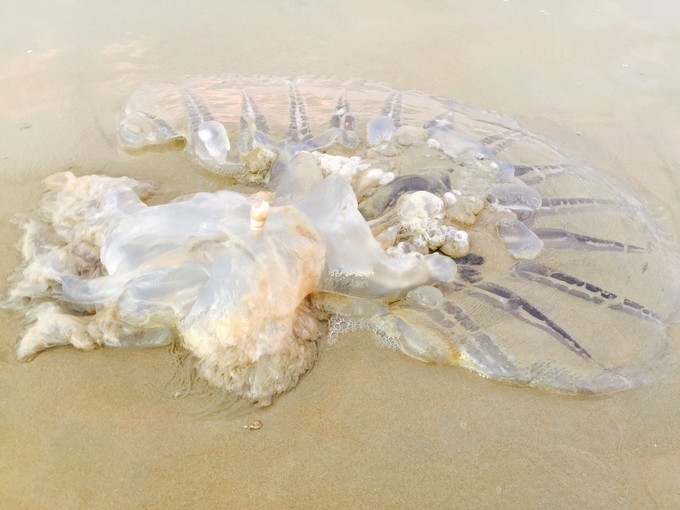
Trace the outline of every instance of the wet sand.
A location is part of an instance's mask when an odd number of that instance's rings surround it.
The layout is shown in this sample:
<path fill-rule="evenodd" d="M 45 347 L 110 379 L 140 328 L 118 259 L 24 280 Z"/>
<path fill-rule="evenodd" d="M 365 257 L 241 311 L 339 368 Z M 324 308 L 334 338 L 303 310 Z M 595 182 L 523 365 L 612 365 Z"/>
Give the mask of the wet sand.
<path fill-rule="evenodd" d="M 680 368 L 676 363 L 658 383 L 639 390 L 601 398 L 569 397 L 491 382 L 461 369 L 424 365 L 378 347 L 368 337 L 352 334 L 325 348 L 314 368 L 295 389 L 264 410 L 242 405 L 196 414 L 208 402 L 199 396 L 175 400 L 166 384 L 176 371 L 172 356 L 164 349 L 142 351 L 53 349 L 26 365 L 14 362 L 13 347 L 22 326 L 19 315 L 2 311 L 0 337 L 0 499 L 7 508 L 440 507 L 445 508 L 676 508 L 680 506 Z M 664 205 L 679 231 L 680 102 L 680 12 L 673 1 L 603 1 L 586 5 L 536 0 L 373 3 L 351 2 L 260 2 L 246 6 L 236 2 L 215 2 L 195 13 L 183 2 L 164 2 L 162 9 L 127 1 L 101 7 L 82 1 L 44 2 L 39 6 L 8 0 L 0 8 L 0 150 L 2 255 L 0 273 L 9 276 L 20 260 L 12 247 L 20 233 L 8 219 L 37 205 L 41 178 L 58 171 L 127 175 L 157 182 L 168 195 L 221 188 L 223 182 L 176 152 L 158 150 L 132 156 L 118 148 L 114 124 L 127 94 L 141 82 L 178 81 L 190 74 L 335 75 L 387 82 L 399 89 L 416 88 L 496 109 L 604 171 L 616 175 L 646 200 Z M 242 427 L 254 418 L 263 421 L 262 429 L 249 432 Z M 680 328 L 672 327 L 675 347 L 680 343 Z"/>

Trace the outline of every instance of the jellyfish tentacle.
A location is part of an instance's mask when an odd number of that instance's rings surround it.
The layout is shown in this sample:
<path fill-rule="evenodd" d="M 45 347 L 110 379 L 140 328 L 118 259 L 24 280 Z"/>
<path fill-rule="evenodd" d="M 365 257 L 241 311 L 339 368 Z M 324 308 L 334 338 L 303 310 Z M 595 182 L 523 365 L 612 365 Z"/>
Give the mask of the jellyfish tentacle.
<path fill-rule="evenodd" d="M 511 270 L 512 275 L 539 283 L 569 294 L 598 305 L 602 305 L 614 310 L 620 311 L 654 323 L 661 324 L 661 318 L 652 311 L 637 302 L 624 297 L 561 271 L 556 270 L 534 261 L 520 261 Z"/>
<path fill-rule="evenodd" d="M 558 228 L 538 227 L 534 227 L 530 230 L 535 234 L 543 241 L 544 247 L 552 249 L 591 251 L 603 251 L 633 253 L 644 253 L 646 249 L 639 246 L 577 233 Z"/>
<path fill-rule="evenodd" d="M 522 321 L 530 324 L 539 329 L 543 330 L 556 339 L 568 349 L 584 359 L 591 360 L 592 358 L 589 352 L 574 339 L 566 331 L 533 305 L 511 290 L 503 286 L 493 283 L 480 282 L 474 285 L 470 293 L 490 304 L 511 314 Z"/>
<path fill-rule="evenodd" d="M 266 118 L 257 104 L 244 87 L 241 91 L 241 113 L 239 119 L 239 129 L 237 143 L 240 154 L 245 155 L 250 153 L 254 149 L 258 147 L 264 148 L 277 147 L 281 145 L 273 139 L 269 134 L 269 127 Z"/>
<path fill-rule="evenodd" d="M 313 138 L 307 114 L 305 102 L 295 81 L 289 82 L 289 100 L 290 104 L 289 117 L 289 127 L 286 139 L 289 145 L 301 145 Z"/>

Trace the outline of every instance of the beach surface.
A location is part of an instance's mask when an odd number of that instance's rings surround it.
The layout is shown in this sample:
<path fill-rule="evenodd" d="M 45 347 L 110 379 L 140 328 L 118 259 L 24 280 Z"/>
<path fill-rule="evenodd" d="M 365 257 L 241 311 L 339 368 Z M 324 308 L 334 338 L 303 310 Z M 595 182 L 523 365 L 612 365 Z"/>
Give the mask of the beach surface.
<path fill-rule="evenodd" d="M 600 398 L 567 396 L 489 381 L 463 369 L 423 364 L 377 346 L 369 335 L 352 334 L 323 349 L 313 370 L 291 391 L 263 410 L 236 402 L 219 405 L 209 395 L 174 397 L 175 360 L 168 350 L 100 350 L 84 353 L 68 347 L 49 350 L 25 365 L 15 361 L 14 348 L 23 326 L 20 313 L 0 313 L 0 507 L 10 508 L 680 508 L 680 366 L 674 362 L 663 377 L 649 387 Z M 43 178 L 56 172 L 98 173 L 156 182 L 164 197 L 223 188 L 224 180 L 200 167 L 179 151 L 155 150 L 132 154 L 120 148 L 114 128 L 128 94 L 143 83 L 177 82 L 193 74 L 337 76 L 387 82 L 396 89 L 418 89 L 496 110 L 627 185 L 643 200 L 662 206 L 680 231 L 680 11 L 675 0 L 574 2 L 523 0 L 362 2 L 302 1 L 112 2 L 3 0 L 0 15 L 0 292 L 20 261 L 14 246 L 21 233 L 11 219 L 36 207 Z M 671 324 L 674 350 L 680 345 L 680 328 Z M 254 419 L 263 422 L 258 431 L 243 428 Z"/>

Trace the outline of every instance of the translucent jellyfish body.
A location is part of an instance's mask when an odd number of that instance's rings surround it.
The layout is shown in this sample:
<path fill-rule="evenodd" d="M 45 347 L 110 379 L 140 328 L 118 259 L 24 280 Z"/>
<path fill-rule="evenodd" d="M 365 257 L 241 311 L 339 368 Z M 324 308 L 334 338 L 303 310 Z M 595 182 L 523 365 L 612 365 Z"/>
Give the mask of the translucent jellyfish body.
<path fill-rule="evenodd" d="M 497 114 L 414 91 L 399 92 L 381 84 L 310 78 L 297 79 L 224 76 L 142 87 L 131 95 L 118 129 L 123 145 L 136 148 L 184 139 L 186 150 L 208 169 L 269 188 L 271 201 L 226 190 L 199 194 L 164 205 L 148 206 L 142 201 L 151 189 L 131 179 L 62 174 L 48 180 L 38 215 L 26 221 L 22 250 L 25 262 L 8 302 L 25 307 L 32 324 L 19 344 L 18 355 L 27 359 L 50 345 L 68 343 L 84 349 L 102 345 L 160 345 L 176 337 L 193 356 L 202 375 L 213 384 L 264 404 L 293 386 L 314 361 L 327 318 L 330 338 L 337 340 L 345 330 L 362 329 L 372 332 L 382 344 L 421 361 L 460 365 L 491 378 L 570 392 L 598 393 L 635 387 L 652 379 L 672 352 L 665 325 L 677 306 L 677 245 L 660 218 L 620 185 L 556 150 L 549 144 Z"/>

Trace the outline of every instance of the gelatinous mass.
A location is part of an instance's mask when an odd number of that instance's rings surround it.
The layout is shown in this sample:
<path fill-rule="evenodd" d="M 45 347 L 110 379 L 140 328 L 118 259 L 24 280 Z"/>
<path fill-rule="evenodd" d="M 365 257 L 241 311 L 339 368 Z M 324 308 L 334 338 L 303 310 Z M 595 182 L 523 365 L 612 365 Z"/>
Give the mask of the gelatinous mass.
<path fill-rule="evenodd" d="M 226 176 L 224 191 L 197 194 L 160 205 L 145 204 L 153 188 L 130 178 L 60 174 L 48 178 L 38 212 L 25 221 L 21 249 L 25 260 L 7 302 L 24 309 L 32 322 L 18 344 L 18 357 L 27 360 L 49 346 L 67 344 L 86 349 L 102 346 L 154 346 L 177 340 L 191 354 L 199 374 L 213 384 L 264 405 L 293 386 L 314 363 L 321 340 L 335 341 L 347 330 L 368 330 L 385 346 L 425 362 L 461 365 L 489 378 L 571 392 L 609 392 L 634 387 L 649 381 L 663 365 L 671 350 L 665 324 L 677 305 L 677 246 L 656 217 L 620 185 L 552 148 L 549 144 L 495 113 L 413 91 L 397 92 L 385 85 L 329 79 L 248 78 L 225 76 L 143 87 L 131 94 L 118 130 L 123 145 L 136 149 L 178 141 L 205 167 Z M 227 189 L 235 181 L 260 187 L 248 195 Z"/>

